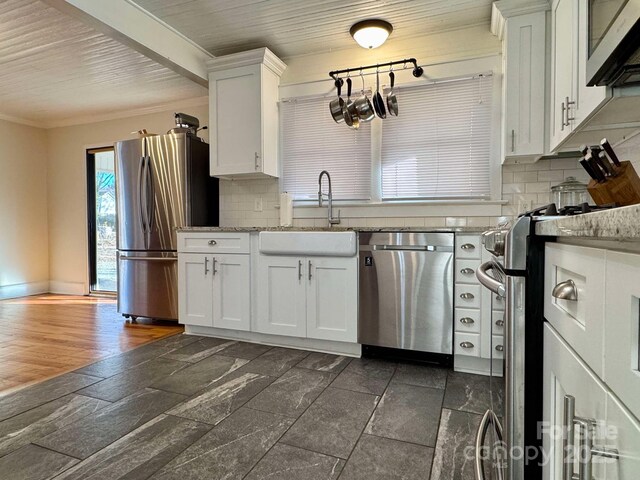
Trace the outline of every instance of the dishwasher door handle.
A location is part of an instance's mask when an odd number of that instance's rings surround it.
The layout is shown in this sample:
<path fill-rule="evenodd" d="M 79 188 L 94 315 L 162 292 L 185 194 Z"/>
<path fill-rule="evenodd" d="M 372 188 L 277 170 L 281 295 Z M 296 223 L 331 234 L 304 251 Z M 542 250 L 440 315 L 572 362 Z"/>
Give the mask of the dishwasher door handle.
<path fill-rule="evenodd" d="M 434 252 L 453 252 L 453 246 L 426 245 L 372 245 L 370 250 L 376 251 L 380 250 L 385 251 L 411 251 Z M 366 250 L 361 247 L 360 250 Z"/>

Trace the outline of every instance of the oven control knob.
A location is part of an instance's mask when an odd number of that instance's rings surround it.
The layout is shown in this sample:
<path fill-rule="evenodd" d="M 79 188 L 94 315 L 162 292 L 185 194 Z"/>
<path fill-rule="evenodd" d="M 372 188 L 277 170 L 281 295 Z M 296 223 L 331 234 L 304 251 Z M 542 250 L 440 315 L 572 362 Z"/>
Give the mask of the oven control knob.
<path fill-rule="evenodd" d="M 496 256 L 503 256 L 505 249 L 505 237 L 506 233 L 505 230 L 490 230 L 482 234 L 482 242 L 486 250 Z"/>

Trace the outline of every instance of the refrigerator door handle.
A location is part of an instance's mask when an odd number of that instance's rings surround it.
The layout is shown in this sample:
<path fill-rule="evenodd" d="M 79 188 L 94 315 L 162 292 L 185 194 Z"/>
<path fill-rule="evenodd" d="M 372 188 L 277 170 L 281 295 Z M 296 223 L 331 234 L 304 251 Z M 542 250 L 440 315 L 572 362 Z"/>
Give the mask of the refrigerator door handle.
<path fill-rule="evenodd" d="M 148 257 L 142 256 L 124 255 L 120 255 L 119 258 L 125 260 L 139 261 L 152 262 L 173 262 L 177 261 L 177 257 Z"/>
<path fill-rule="evenodd" d="M 143 233 L 146 234 L 147 230 L 145 214 L 146 209 L 144 204 L 145 196 L 142 191 L 147 189 L 143 186 L 145 185 L 145 156 L 141 156 L 140 160 L 138 176 L 138 199 L 139 207 L 140 223 Z"/>
<path fill-rule="evenodd" d="M 152 165 L 150 156 L 147 156 L 146 176 L 147 178 L 146 201 L 147 211 L 147 230 L 151 233 L 153 229 L 155 217 L 155 191 L 153 177 Z"/>

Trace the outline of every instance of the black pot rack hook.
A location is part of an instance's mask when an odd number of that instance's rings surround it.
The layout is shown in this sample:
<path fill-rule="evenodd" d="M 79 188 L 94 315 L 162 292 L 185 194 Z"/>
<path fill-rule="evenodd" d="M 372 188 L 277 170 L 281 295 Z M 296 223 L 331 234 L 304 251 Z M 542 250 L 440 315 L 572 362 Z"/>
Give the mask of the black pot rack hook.
<path fill-rule="evenodd" d="M 367 70 L 376 69 L 377 72 L 381 68 L 389 67 L 390 71 L 394 65 L 403 65 L 402 69 L 408 69 L 407 64 L 413 64 L 412 73 L 414 77 L 418 78 L 422 76 L 424 72 L 423 68 L 417 64 L 417 60 L 414 58 L 376 64 L 331 71 L 330 70 L 329 75 L 334 81 L 337 88 L 339 82 L 342 87 L 343 81 L 339 76 L 339 75 L 347 73 L 348 74 L 352 72 L 360 72 L 361 76 L 363 70 Z"/>

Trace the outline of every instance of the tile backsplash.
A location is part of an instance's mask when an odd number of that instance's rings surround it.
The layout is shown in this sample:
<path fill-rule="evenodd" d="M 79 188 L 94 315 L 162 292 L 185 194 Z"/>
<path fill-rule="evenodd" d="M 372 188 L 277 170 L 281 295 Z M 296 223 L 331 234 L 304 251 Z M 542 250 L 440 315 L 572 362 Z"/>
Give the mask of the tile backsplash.
<path fill-rule="evenodd" d="M 580 166 L 577 159 L 565 159 L 542 160 L 532 164 L 514 164 L 504 165 L 502 169 L 503 203 L 501 210 L 502 217 L 469 216 L 465 217 L 430 216 L 426 217 L 373 217 L 343 218 L 341 226 L 357 227 L 370 226 L 397 227 L 408 226 L 427 227 L 462 226 L 490 226 L 509 219 L 523 211 L 550 203 L 551 199 L 550 187 L 560 183 L 567 177 L 572 176 L 587 184 L 589 179 L 586 173 Z M 277 226 L 279 222 L 279 184 L 277 179 L 221 180 L 220 185 L 220 225 L 225 226 Z M 632 160 L 637 171 L 640 171 L 640 134 L 615 148 L 622 160 Z M 326 226 L 326 218 L 310 219 L 295 218 L 294 208 L 294 226 Z"/>

